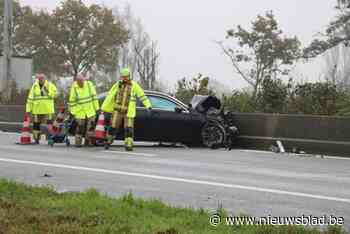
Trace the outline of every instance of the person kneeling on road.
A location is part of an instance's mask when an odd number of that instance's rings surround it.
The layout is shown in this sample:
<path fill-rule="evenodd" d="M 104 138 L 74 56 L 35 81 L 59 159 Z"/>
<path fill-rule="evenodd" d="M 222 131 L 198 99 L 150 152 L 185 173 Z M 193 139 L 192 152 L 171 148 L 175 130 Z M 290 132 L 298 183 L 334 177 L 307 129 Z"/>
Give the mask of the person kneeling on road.
<path fill-rule="evenodd" d="M 133 151 L 134 124 L 134 119 L 136 116 L 136 97 L 139 98 L 148 111 L 151 111 L 152 108 L 149 99 L 145 95 L 143 89 L 136 82 L 131 80 L 130 75 L 130 71 L 127 67 L 121 70 L 121 78 L 110 90 L 101 108 L 103 112 L 113 113 L 111 122 L 111 126 L 108 131 L 107 136 L 107 141 L 105 145 L 106 150 L 113 143 L 116 133 L 121 127 L 124 121 L 125 139 L 125 147 L 126 151 Z"/>
<path fill-rule="evenodd" d="M 82 147 L 82 141 L 84 136 L 85 138 L 84 145 L 87 146 L 92 144 L 92 139 L 94 136 L 96 114 L 99 109 L 99 103 L 97 98 L 96 89 L 94 85 L 91 81 L 86 80 L 86 78 L 83 74 L 78 74 L 70 90 L 69 103 L 69 111 L 74 117 L 77 123 L 77 127 L 75 133 L 75 143 L 76 147 Z"/>
<path fill-rule="evenodd" d="M 46 76 L 42 73 L 35 74 L 37 79 L 31 88 L 27 99 L 26 108 L 26 113 L 29 114 L 31 113 L 33 116 L 33 137 L 36 144 L 39 144 L 41 133 L 41 124 L 45 122 L 48 126 L 48 130 L 49 136 L 52 131 L 52 123 L 53 123 L 52 119 L 55 112 L 54 104 L 54 100 L 57 96 L 57 89 L 55 85 L 46 79 Z"/>

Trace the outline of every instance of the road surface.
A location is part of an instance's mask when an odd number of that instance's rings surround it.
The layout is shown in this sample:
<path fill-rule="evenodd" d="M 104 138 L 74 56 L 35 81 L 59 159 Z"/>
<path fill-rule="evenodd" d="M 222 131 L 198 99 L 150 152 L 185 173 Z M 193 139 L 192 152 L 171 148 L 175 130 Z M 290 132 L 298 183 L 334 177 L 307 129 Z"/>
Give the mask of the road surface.
<path fill-rule="evenodd" d="M 136 197 L 160 199 L 168 204 L 183 207 L 203 208 L 212 210 L 221 206 L 234 215 L 245 214 L 255 217 L 280 216 L 284 217 L 310 215 L 317 217 L 325 215 L 330 216 L 343 217 L 345 222 L 345 228 L 350 231 L 350 160 L 345 158 L 332 158 L 304 157 L 292 155 L 284 155 L 265 152 L 238 150 L 228 151 L 223 150 L 192 149 L 177 147 L 157 147 L 151 144 L 136 146 L 134 152 L 130 153 L 124 152 L 121 144 L 116 145 L 106 152 L 103 148 L 68 148 L 64 145 L 55 145 L 52 149 L 45 144 L 37 146 L 21 146 L 13 144 L 18 140 L 18 134 L 0 133 L 0 177 L 35 185 L 53 185 L 59 192 L 72 191 L 83 191 L 89 188 L 93 187 L 112 196 L 121 196 L 131 191 Z M 47 173 L 52 177 L 43 177 Z"/>

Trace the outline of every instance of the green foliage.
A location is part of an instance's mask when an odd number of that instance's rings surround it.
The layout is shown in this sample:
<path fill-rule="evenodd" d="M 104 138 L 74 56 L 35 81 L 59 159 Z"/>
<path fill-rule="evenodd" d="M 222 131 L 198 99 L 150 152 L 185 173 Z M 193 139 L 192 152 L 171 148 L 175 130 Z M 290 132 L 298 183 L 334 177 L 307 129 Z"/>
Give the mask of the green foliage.
<path fill-rule="evenodd" d="M 56 193 L 52 188 L 46 187 L 37 188 L 2 180 L 0 184 L 0 232 L 5 233 L 124 233 L 162 233 L 166 234 L 189 233 L 197 234 L 234 233 L 240 234 L 249 233 L 255 234 L 262 233 L 274 234 L 281 233 L 316 234 L 326 233 L 339 234 L 345 233 L 338 227 L 332 227 L 323 232 L 315 229 L 293 226 L 251 226 L 247 225 L 235 226 L 228 226 L 223 223 L 214 228 L 209 223 L 209 212 L 202 210 L 196 210 L 188 208 L 176 208 L 168 206 L 158 200 L 145 200 L 134 198 L 131 193 L 121 198 L 115 199 L 100 194 L 94 188 L 82 193 Z M 228 214 L 222 210 L 217 211 L 224 216 Z"/>
<path fill-rule="evenodd" d="M 27 7 L 23 16 L 19 18 L 19 25 L 17 31 L 17 42 L 24 53 L 29 53 L 34 57 L 35 71 L 51 72 L 61 74 L 66 68 L 66 64 L 71 67 L 70 73 L 73 75 L 90 69 L 93 65 L 104 66 L 112 65 L 116 63 L 115 59 L 116 48 L 125 43 L 128 39 L 128 32 L 117 18 L 114 17 L 110 9 L 94 4 L 88 6 L 79 0 L 65 0 L 51 13 L 43 11 L 35 12 L 31 9 Z"/>
<path fill-rule="evenodd" d="M 284 113 L 286 108 L 286 104 L 288 97 L 288 90 L 290 86 L 290 84 L 284 84 L 282 80 L 280 79 L 273 79 L 269 77 L 266 77 L 263 82 L 261 90 L 258 95 L 258 99 L 257 101 L 259 108 L 260 111 L 268 113 Z"/>
<path fill-rule="evenodd" d="M 337 104 L 336 102 L 337 113 L 335 113 L 339 116 L 350 116 L 350 94 L 342 93 L 338 99 Z"/>
<path fill-rule="evenodd" d="M 241 91 L 234 91 L 232 95 L 229 96 L 223 95 L 222 100 L 225 109 L 240 112 L 260 112 L 269 113 L 292 114 L 326 115 L 331 116 L 337 115 L 340 116 L 350 116 L 350 94 L 337 88 L 336 85 L 331 82 L 324 82 L 306 83 L 294 84 L 291 79 L 287 84 L 278 79 L 272 80 L 274 79 L 267 78 L 264 81 L 260 90 L 259 90 L 257 102 L 253 102 L 253 96 L 251 92 Z"/>
<path fill-rule="evenodd" d="M 300 84 L 296 86 L 291 95 L 289 105 L 289 112 L 292 113 L 312 114 L 317 115 L 335 115 L 337 112 L 337 102 L 344 97 L 338 91 L 335 85 L 329 82 L 317 82 L 315 83 L 310 83 Z"/>
<path fill-rule="evenodd" d="M 259 91 L 257 95 L 257 99 L 255 102 L 254 100 L 252 92 L 244 91 L 234 91 L 232 95 L 230 96 L 223 95 L 222 100 L 225 109 L 233 111 L 242 112 L 254 112 L 277 113 L 285 113 L 287 110 L 287 104 L 291 87 L 291 79 L 287 85 L 280 79 L 274 79 L 267 77 L 269 78 L 265 78 Z"/>
<path fill-rule="evenodd" d="M 177 89 L 175 95 L 176 98 L 183 102 L 187 104 L 190 103 L 190 102 L 194 95 L 212 95 L 215 93 L 209 87 L 209 82 L 210 78 L 202 75 L 203 74 L 198 74 L 198 77 L 193 77 L 190 81 L 185 78 L 182 79 L 177 82 Z"/>
<path fill-rule="evenodd" d="M 231 96 L 223 95 L 221 100 L 222 100 L 223 107 L 227 110 L 235 112 L 255 112 L 256 110 L 255 106 L 254 105 L 252 97 L 252 93 L 247 91 L 242 91 L 234 90 Z"/>

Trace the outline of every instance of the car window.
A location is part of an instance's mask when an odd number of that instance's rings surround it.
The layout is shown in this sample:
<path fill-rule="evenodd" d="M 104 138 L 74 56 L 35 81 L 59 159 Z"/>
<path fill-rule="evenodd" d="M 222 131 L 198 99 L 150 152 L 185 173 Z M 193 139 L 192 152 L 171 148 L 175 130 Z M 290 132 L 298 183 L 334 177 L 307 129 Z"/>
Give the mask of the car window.
<path fill-rule="evenodd" d="M 175 111 L 176 106 L 177 107 L 176 103 L 173 102 L 164 98 L 155 96 L 150 96 L 148 97 L 151 103 L 153 108 L 158 109 L 170 111 Z"/>
<path fill-rule="evenodd" d="M 170 111 L 175 111 L 175 106 L 176 108 L 177 104 L 171 101 L 161 97 L 153 96 L 148 96 L 153 108 L 155 108 Z M 137 98 L 137 101 L 136 106 L 139 107 L 144 107 L 143 103 Z M 105 98 L 106 97 L 103 97 L 99 98 L 100 103 L 102 104 Z"/>

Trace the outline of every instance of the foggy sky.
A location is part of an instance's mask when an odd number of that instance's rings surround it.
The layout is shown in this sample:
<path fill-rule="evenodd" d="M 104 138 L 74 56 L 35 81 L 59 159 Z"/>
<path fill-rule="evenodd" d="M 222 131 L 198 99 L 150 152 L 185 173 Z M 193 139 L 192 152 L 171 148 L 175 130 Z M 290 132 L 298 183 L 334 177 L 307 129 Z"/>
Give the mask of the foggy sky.
<path fill-rule="evenodd" d="M 85 0 L 86 3 L 103 3 L 105 6 L 123 8 L 128 2 L 135 16 L 140 17 L 145 28 L 152 38 L 158 42 L 158 46 L 161 56 L 160 75 L 161 79 L 169 83 L 168 87 L 173 88 L 176 81 L 183 77 L 191 77 L 200 72 L 214 78 L 230 87 L 238 88 L 248 86 L 233 70 L 228 59 L 223 55 L 218 47 L 213 41 L 224 39 L 226 31 L 238 24 L 249 27 L 250 22 L 255 19 L 258 14 L 263 14 L 269 10 L 273 10 L 282 30 L 289 36 L 297 36 L 305 46 L 312 40 L 316 33 L 323 29 L 335 14 L 334 7 L 336 0 L 234 0 L 228 1 L 218 0 L 214 1 L 206 0 L 131 0 L 127 1 L 113 0 Z M 321 62 L 315 62 L 311 64 L 298 66 L 297 72 L 312 80 L 319 76 L 323 69 Z M 22 4 L 31 6 L 35 9 L 45 8 L 51 10 L 61 1 L 53 0 L 19 0 Z"/>

